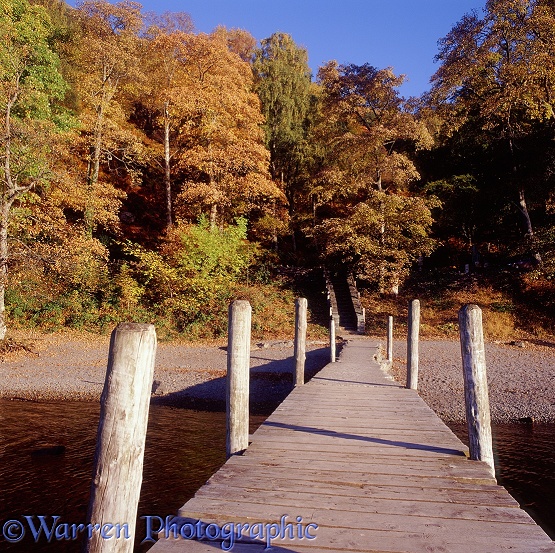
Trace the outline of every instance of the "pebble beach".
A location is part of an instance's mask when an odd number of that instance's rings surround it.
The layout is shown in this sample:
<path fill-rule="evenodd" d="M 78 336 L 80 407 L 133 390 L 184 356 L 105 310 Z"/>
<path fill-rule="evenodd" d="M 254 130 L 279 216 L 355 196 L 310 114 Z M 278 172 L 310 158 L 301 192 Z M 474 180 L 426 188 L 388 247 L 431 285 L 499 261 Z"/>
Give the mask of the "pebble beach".
<path fill-rule="evenodd" d="M 538 344 L 524 341 L 517 345 L 487 343 L 485 349 L 491 417 L 493 422 L 555 422 L 555 344 L 546 343 Z M 418 392 L 427 403 L 444 421 L 453 422 L 465 421 L 464 402 L 464 388 L 460 345 L 458 341 L 420 340 L 419 373 Z M 392 376 L 403 385 L 406 383 L 406 342 L 394 341 L 394 362 L 391 371 Z"/>
<path fill-rule="evenodd" d="M 98 401 L 102 392 L 108 359 L 109 337 L 91 337 L 45 335 L 34 340 L 30 350 L 7 356 L 0 363 L 0 398 L 33 401 Z M 523 342 L 518 346 L 486 343 L 486 358 L 491 414 L 493 422 L 555 422 L 555 344 Z M 152 395 L 153 401 L 186 407 L 222 409 L 225 405 L 225 378 L 227 363 L 226 346 L 221 344 L 198 346 L 163 343 L 158 345 Z M 445 340 L 420 340 L 419 394 L 443 420 L 450 422 L 464 421 L 464 389 L 459 342 Z M 251 347 L 251 403 L 266 412 L 284 398 L 292 387 L 293 357 L 293 342 L 275 340 L 255 343 Z M 312 376 L 329 361 L 329 350 L 325 341 L 307 343 L 307 377 Z M 401 386 L 406 383 L 406 342 L 394 341 L 394 365 L 388 369 Z"/>

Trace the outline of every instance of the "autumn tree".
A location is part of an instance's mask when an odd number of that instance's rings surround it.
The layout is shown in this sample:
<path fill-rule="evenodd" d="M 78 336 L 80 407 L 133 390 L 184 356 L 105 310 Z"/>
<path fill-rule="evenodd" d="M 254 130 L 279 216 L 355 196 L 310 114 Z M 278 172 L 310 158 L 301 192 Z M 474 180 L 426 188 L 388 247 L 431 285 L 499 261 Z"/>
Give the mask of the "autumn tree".
<path fill-rule="evenodd" d="M 335 62 L 330 62 L 321 68 L 318 75 L 322 90 L 323 113 L 318 130 L 319 140 L 323 142 L 326 151 L 321 168 L 314 180 L 312 191 L 320 215 L 314 233 L 326 257 L 337 264 L 347 264 L 364 278 L 378 282 L 381 292 L 387 289 L 396 290 L 413 262 L 420 256 L 430 253 L 433 243 L 428 237 L 432 220 L 428 205 L 423 199 L 410 197 L 408 186 L 420 176 L 409 154 L 419 148 L 428 148 L 431 144 L 431 138 L 425 126 L 406 107 L 397 90 L 404 78 L 395 76 L 391 69 L 378 69 L 369 65 L 339 65 Z"/>
<path fill-rule="evenodd" d="M 496 157 L 497 173 L 493 178 L 507 184 L 519 208 L 524 224 L 524 233 L 529 240 L 534 234 L 528 203 L 529 193 L 538 186 L 537 171 L 530 171 L 530 160 L 536 158 L 537 146 L 531 146 L 541 126 L 552 126 L 555 91 L 555 19 L 551 2 L 536 0 L 488 0 L 482 17 L 474 12 L 464 16 L 440 42 L 440 49 L 437 60 L 442 64 L 432 79 L 433 87 L 428 98 L 429 104 L 444 120 L 443 132 L 446 137 L 467 133 L 472 128 L 480 129 L 484 149 L 503 151 Z"/>
<path fill-rule="evenodd" d="M 35 187 L 47 179 L 49 165 L 48 161 L 49 143 L 56 119 L 55 100 L 63 98 L 67 86 L 59 71 L 59 59 L 50 47 L 51 23 L 43 7 L 30 5 L 26 0 L 13 0 L 0 4 L 0 104 L 2 112 L 2 161 L 0 207 L 0 339 L 4 339 L 6 333 L 5 300 L 9 255 L 9 237 L 11 213 L 15 203 L 19 201 Z"/>
<path fill-rule="evenodd" d="M 255 53 L 257 41 L 248 31 L 238 28 L 227 29 L 222 26 L 218 26 L 213 34 L 220 34 L 227 43 L 229 50 L 239 56 L 245 62 L 251 62 Z"/>
<path fill-rule="evenodd" d="M 430 236 L 433 220 L 430 208 L 438 204 L 422 198 L 388 193 L 373 190 L 368 193 L 366 200 L 351 205 L 345 217 L 329 217 L 320 222 L 314 231 L 320 246 L 324 252 L 329 267 L 333 269 L 346 269 L 355 271 L 359 278 L 378 285 L 380 293 L 389 292 L 396 295 L 400 285 L 409 276 L 412 265 L 422 256 L 431 253 L 434 248 L 434 241 Z"/>
<path fill-rule="evenodd" d="M 76 15 L 80 24 L 81 35 L 75 61 L 80 73 L 77 89 L 83 108 L 81 115 L 87 149 L 87 169 L 86 173 L 87 193 L 84 199 L 84 223 L 86 231 L 91 234 L 98 223 L 108 224 L 116 222 L 120 196 L 111 183 L 99 181 L 101 161 L 120 164 L 132 179 L 134 175 L 134 160 L 141 155 L 141 142 L 127 125 L 129 107 L 123 99 L 123 89 L 135 86 L 142 78 L 138 66 L 138 55 L 141 45 L 138 34 L 142 26 L 141 5 L 128 0 L 114 4 L 101 0 L 85 0 L 78 8 Z"/>
<path fill-rule="evenodd" d="M 184 86 L 187 80 L 187 73 L 189 65 L 188 44 L 193 26 L 190 16 L 184 13 L 167 13 L 162 16 L 154 17 L 148 29 L 149 42 L 145 54 L 146 67 L 149 75 L 148 108 L 161 123 L 162 131 L 164 182 L 166 202 L 166 229 L 173 225 L 172 200 L 172 159 L 178 152 L 177 146 L 173 148 L 173 144 L 180 133 L 184 122 L 180 108 L 182 95 L 188 93 Z"/>
<path fill-rule="evenodd" d="M 272 211 L 274 204 L 283 202 L 282 194 L 279 189 L 271 180 L 268 169 L 269 155 L 264 145 L 261 127 L 263 119 L 258 98 L 252 91 L 252 72 L 249 65 L 229 49 L 226 34 L 217 32 L 211 35 L 202 34 L 190 35 L 187 42 L 187 57 L 184 77 L 181 81 L 182 92 L 176 107 L 183 123 L 179 137 L 181 154 L 176 158 L 176 166 L 189 175 L 178 198 L 180 213 L 186 217 L 193 217 L 201 212 L 208 213 L 211 225 L 215 226 L 220 222 L 231 222 L 234 217 L 246 215 L 260 217 Z"/>

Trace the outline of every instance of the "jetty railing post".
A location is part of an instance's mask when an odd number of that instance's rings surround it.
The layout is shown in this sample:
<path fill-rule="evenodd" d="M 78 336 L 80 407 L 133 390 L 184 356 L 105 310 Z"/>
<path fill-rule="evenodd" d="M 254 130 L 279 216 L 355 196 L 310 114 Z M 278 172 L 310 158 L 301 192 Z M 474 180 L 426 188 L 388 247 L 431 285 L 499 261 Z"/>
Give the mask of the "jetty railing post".
<path fill-rule="evenodd" d="M 388 316 L 387 331 L 387 361 L 392 364 L 393 361 L 393 316 Z"/>
<path fill-rule="evenodd" d="M 84 550 L 88 553 L 133 553 L 136 520 L 142 477 L 145 442 L 157 342 L 154 325 L 145 324 L 122 323 L 112 332 L 105 383 L 101 398 L 101 406 L 88 517 L 89 522 L 101 529 L 109 528 L 116 524 L 127 525 L 129 539 L 106 539 L 101 530 L 88 535 Z"/>
<path fill-rule="evenodd" d="M 249 389 L 251 322 L 251 306 L 247 300 L 235 300 L 230 305 L 228 315 L 228 342 L 227 365 L 226 402 L 226 453 L 228 458 L 247 449 L 249 432 Z"/>
<path fill-rule="evenodd" d="M 470 459 L 485 461 L 489 465 L 491 472 L 495 476 L 489 403 L 482 321 L 482 313 L 478 305 L 466 304 L 459 312 L 459 325 L 464 381 L 466 414 L 469 438 Z"/>
<path fill-rule="evenodd" d="M 420 304 L 419 300 L 412 300 L 409 304 L 408 323 L 407 346 L 407 388 L 417 390 L 418 384 L 419 344 L 420 310 Z"/>
<path fill-rule="evenodd" d="M 334 308 L 330 307 L 330 360 L 332 363 L 336 362 L 336 335 L 335 322 L 333 314 L 333 309 Z"/>
<path fill-rule="evenodd" d="M 294 348 L 295 370 L 295 386 L 299 386 L 304 384 L 305 372 L 306 348 L 307 318 L 307 298 L 297 298 L 295 302 L 295 335 Z"/>

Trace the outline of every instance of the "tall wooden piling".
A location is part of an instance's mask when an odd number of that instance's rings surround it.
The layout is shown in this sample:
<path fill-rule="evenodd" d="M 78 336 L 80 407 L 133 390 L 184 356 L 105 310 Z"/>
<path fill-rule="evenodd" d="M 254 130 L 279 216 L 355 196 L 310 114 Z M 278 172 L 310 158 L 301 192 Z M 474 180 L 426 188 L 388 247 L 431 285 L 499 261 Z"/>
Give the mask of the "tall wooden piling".
<path fill-rule="evenodd" d="M 388 316 L 387 331 L 387 360 L 389 363 L 393 363 L 393 316 Z"/>
<path fill-rule="evenodd" d="M 226 440 L 226 452 L 228 457 L 243 451 L 248 448 L 249 422 L 249 383 L 250 361 L 251 311 L 250 303 L 246 300 L 234 300 L 229 307 L 226 400 L 226 419 L 227 423 Z"/>
<path fill-rule="evenodd" d="M 464 381 L 466 414 L 469 438 L 469 446 L 471 459 L 485 461 L 489 466 L 495 476 L 488 391 L 486 370 L 485 351 L 482 324 L 482 313 L 478 305 L 466 304 L 459 312 L 459 324 Z"/>
<path fill-rule="evenodd" d="M 336 362 L 336 333 L 335 322 L 333 314 L 333 308 L 330 307 L 330 325 L 329 329 L 330 333 L 330 360 L 332 363 Z"/>
<path fill-rule="evenodd" d="M 295 304 L 295 335 L 294 348 L 295 370 L 295 376 L 294 378 L 295 386 L 299 386 L 304 384 L 305 372 L 306 348 L 307 318 L 307 298 L 297 298 Z"/>
<path fill-rule="evenodd" d="M 88 517 L 91 524 L 98 525 L 99 531 L 92 532 L 85 545 L 85 552 L 90 553 L 132 553 L 134 544 L 135 524 L 141 485 L 145 442 L 157 342 L 154 326 L 146 324 L 122 323 L 112 332 L 106 377 L 101 399 L 101 406 Z M 113 537 L 115 524 L 127 525 L 129 539 Z"/>
<path fill-rule="evenodd" d="M 418 384 L 419 352 L 419 338 L 420 316 L 420 304 L 419 300 L 413 300 L 409 303 L 408 322 L 407 345 L 407 388 L 417 390 Z"/>

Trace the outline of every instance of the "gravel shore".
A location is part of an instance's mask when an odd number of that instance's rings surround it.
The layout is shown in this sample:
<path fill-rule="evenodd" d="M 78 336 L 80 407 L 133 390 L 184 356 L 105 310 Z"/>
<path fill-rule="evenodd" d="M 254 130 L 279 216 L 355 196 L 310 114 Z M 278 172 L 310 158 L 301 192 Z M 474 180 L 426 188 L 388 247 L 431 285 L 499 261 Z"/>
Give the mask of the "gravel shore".
<path fill-rule="evenodd" d="M 544 343 L 539 345 L 528 342 L 520 342 L 517 346 L 486 343 L 486 361 L 491 415 L 493 422 L 551 422 L 555 421 L 555 344 Z M 465 420 L 464 405 L 464 390 L 460 346 L 458 341 L 420 340 L 419 374 L 419 393 L 429 406 L 445 421 L 459 422 Z M 404 385 L 406 381 L 406 342 L 394 341 L 394 362 L 391 371 L 396 380 Z"/>
<path fill-rule="evenodd" d="M 69 336 L 63 335 L 44 335 L 33 340 L 31 350 L 6 357 L 0 364 L 0 398 L 39 401 L 76 400 L 98 400 L 104 384 L 110 337 L 91 337 Z M 496 422 L 520 421 L 555 422 L 555 344 L 523 342 L 516 346 L 486 343 L 486 360 L 492 419 Z M 153 391 L 153 402 L 178 405 L 184 407 L 221 410 L 225 408 L 225 381 L 227 354 L 224 345 L 199 346 L 168 344 L 158 344 Z M 444 421 L 464 421 L 464 393 L 459 342 L 455 341 L 420 340 L 419 393 Z M 251 344 L 251 403 L 254 412 L 270 413 L 292 389 L 293 343 L 289 341 L 269 341 Z M 326 342 L 308 342 L 306 371 L 308 379 L 330 361 Z M 403 386 L 406 381 L 406 342 L 395 341 L 392 374 Z"/>
<path fill-rule="evenodd" d="M 106 371 L 109 347 L 109 337 L 71 337 L 47 335 L 34 340 L 30 351 L 19 353 L 0 361 L 0 398 L 39 401 L 98 401 L 102 392 Z M 184 407 L 208 409 L 225 409 L 225 378 L 227 366 L 226 346 L 198 346 L 167 344 L 161 343 L 157 348 L 153 390 L 153 401 L 157 403 L 177 405 Z M 293 379 L 293 341 L 268 341 L 251 344 L 251 403 L 254 412 L 271 412 L 291 390 Z M 307 347 L 306 373 L 309 378 L 329 361 L 329 350 L 325 342 L 308 342 Z"/>

